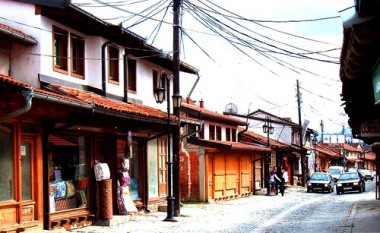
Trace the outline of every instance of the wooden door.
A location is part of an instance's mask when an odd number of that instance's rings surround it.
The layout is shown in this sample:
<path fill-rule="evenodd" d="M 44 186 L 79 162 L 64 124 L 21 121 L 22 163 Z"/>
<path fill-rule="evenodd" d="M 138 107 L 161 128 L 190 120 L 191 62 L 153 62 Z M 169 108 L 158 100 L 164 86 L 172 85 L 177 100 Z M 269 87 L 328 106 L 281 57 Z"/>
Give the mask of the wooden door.
<path fill-rule="evenodd" d="M 214 199 L 221 198 L 223 198 L 225 196 L 226 186 L 226 165 L 225 156 L 218 155 L 214 157 Z"/>
<path fill-rule="evenodd" d="M 243 195 L 248 194 L 252 192 L 253 181 L 252 180 L 252 160 L 250 156 L 242 156 L 241 159 L 241 176 L 240 194 Z"/>
<path fill-rule="evenodd" d="M 228 197 L 233 197 L 239 194 L 239 186 L 240 181 L 239 176 L 239 163 L 239 157 L 237 156 L 228 155 L 224 157 L 226 161 L 225 172 L 225 190 L 226 188 L 225 196 Z"/>
<path fill-rule="evenodd" d="M 167 144 L 167 137 L 163 137 L 158 139 L 158 180 L 159 196 L 162 197 L 166 197 L 168 188 L 167 181 L 167 176 L 168 176 L 167 172 L 167 168 L 166 164 L 168 152 L 167 154 L 168 147 Z"/>
<path fill-rule="evenodd" d="M 21 137 L 20 145 L 11 141 L 12 135 L 8 142 L 8 151 L 4 151 L 3 157 L 0 161 L 0 166 L 2 169 L 2 179 L 6 178 L 7 182 L 2 182 L 1 198 L 0 203 L 0 231 L 18 231 L 16 230 L 36 226 L 38 224 L 37 219 L 38 217 L 37 204 L 36 200 L 38 195 L 37 196 L 38 179 L 36 179 L 36 148 L 35 137 Z M 19 146 L 13 147 L 18 149 L 12 151 L 11 147 L 15 144 Z M 12 133 L 13 127 L 10 127 Z M 3 142 L 8 140 L 5 138 L 1 139 L 5 139 Z M 2 186 L 6 183 L 6 186 Z M 11 135 L 11 133 L 6 136 Z"/>
<path fill-rule="evenodd" d="M 207 193 L 208 197 L 207 201 L 213 200 L 214 198 L 214 158 L 211 156 L 207 156 Z"/>
<path fill-rule="evenodd" d="M 21 199 L 20 203 L 21 205 L 20 222 L 23 223 L 33 221 L 37 218 L 36 206 L 37 190 L 38 185 L 37 184 L 38 179 L 36 179 L 37 175 L 36 165 L 35 146 L 35 137 L 27 137 L 23 136 L 21 144 L 20 157 L 21 157 L 20 162 L 21 172 L 20 170 L 21 186 L 20 195 Z"/>

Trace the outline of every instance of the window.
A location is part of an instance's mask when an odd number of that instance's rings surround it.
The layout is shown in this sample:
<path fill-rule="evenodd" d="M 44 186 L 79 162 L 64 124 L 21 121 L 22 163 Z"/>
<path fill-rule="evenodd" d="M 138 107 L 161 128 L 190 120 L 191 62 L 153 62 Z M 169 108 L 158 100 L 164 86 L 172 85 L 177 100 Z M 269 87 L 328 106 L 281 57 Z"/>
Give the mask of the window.
<path fill-rule="evenodd" d="M 222 133 L 221 127 L 222 126 L 216 126 L 216 140 L 217 140 L 221 141 L 222 140 L 221 131 Z"/>
<path fill-rule="evenodd" d="M 53 30 L 53 46 L 54 44 L 53 53 L 53 58 L 54 70 L 65 73 L 69 72 L 68 71 L 68 65 L 67 61 L 68 57 L 68 32 L 64 30 L 54 27 Z"/>
<path fill-rule="evenodd" d="M 72 70 L 72 75 L 79 78 L 83 78 L 84 76 L 84 72 L 85 62 L 84 58 L 85 54 L 84 39 L 79 37 L 80 36 L 72 35 L 71 38 L 71 47 L 72 67 L 71 72 Z"/>
<path fill-rule="evenodd" d="M 108 47 L 108 56 L 109 60 L 108 65 L 108 78 L 109 82 L 115 83 L 118 84 L 119 82 L 119 51 L 117 48 L 113 47 Z"/>
<path fill-rule="evenodd" d="M 32 163 L 31 161 L 32 145 L 31 143 L 27 141 L 23 141 L 21 147 L 21 161 L 22 181 L 22 199 L 25 200 L 32 200 L 32 188 L 31 190 L 32 184 L 31 176 L 32 172 Z"/>
<path fill-rule="evenodd" d="M 79 135 L 59 134 L 55 134 L 48 137 L 49 147 L 48 167 L 49 185 L 50 213 L 62 211 L 77 208 L 87 207 L 88 203 L 89 190 L 88 183 L 88 162 L 89 158 L 88 145 L 88 138 Z"/>
<path fill-rule="evenodd" d="M 131 59 L 128 59 L 128 90 L 131 91 L 135 92 L 137 91 L 136 70 L 136 61 Z"/>
<path fill-rule="evenodd" d="M 85 43 L 84 39 L 74 34 L 70 34 L 68 31 L 61 29 L 57 27 L 53 27 L 53 70 L 64 74 L 68 74 L 70 69 L 72 77 L 84 79 L 85 71 Z M 68 55 L 69 47 L 70 46 L 70 52 L 70 56 Z M 69 37 L 70 35 L 70 44 L 69 46 Z M 68 62 L 70 58 L 70 63 Z"/>
<path fill-rule="evenodd" d="M 14 140 L 13 142 L 14 132 L 12 124 L 0 124 L 0 153 L 1 157 L 0 162 L 0 169 L 2 173 L 0 180 L 0 201 L 4 201 L 15 200 L 14 185 L 15 185 L 14 174 Z"/>
<path fill-rule="evenodd" d="M 232 141 L 234 142 L 238 141 L 236 139 L 236 129 L 232 129 Z"/>
<path fill-rule="evenodd" d="M 215 126 L 213 125 L 209 125 L 209 139 L 211 140 L 215 140 Z"/>
<path fill-rule="evenodd" d="M 226 128 L 226 141 L 231 141 L 231 129 L 230 128 Z"/>
<path fill-rule="evenodd" d="M 152 74 L 153 86 L 153 96 L 154 94 L 155 89 L 158 87 L 158 71 L 156 70 L 152 70 Z"/>

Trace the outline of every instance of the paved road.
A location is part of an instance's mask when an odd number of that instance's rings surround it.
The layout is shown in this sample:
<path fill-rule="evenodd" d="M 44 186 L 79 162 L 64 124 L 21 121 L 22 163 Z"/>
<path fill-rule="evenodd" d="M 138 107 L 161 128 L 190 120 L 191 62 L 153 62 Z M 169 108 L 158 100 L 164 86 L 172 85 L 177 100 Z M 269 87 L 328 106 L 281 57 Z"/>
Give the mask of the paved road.
<path fill-rule="evenodd" d="M 319 232 L 333 232 L 342 233 L 351 232 L 352 226 L 348 222 L 349 216 L 353 207 L 358 200 L 374 199 L 375 195 L 373 191 L 375 183 L 370 181 L 366 183 L 367 192 L 361 193 L 355 193 L 339 195 L 335 193 L 307 193 L 305 188 L 299 187 L 292 187 L 287 190 L 285 196 L 274 196 L 256 195 L 249 197 L 209 204 L 188 204 L 181 208 L 181 217 L 177 217 L 177 222 L 165 222 L 166 213 L 162 212 L 134 216 L 130 222 L 112 227 L 100 227 L 92 226 L 77 230 L 75 231 L 88 233 L 105 232 L 109 233 L 140 232 L 236 232 L 242 233 L 247 232 Z"/>

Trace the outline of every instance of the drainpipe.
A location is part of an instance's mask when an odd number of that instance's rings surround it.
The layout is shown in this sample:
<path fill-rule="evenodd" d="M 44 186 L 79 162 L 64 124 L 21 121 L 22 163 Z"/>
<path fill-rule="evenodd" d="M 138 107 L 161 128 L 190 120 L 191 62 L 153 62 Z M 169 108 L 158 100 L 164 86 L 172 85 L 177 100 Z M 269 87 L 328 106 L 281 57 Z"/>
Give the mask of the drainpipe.
<path fill-rule="evenodd" d="M 200 76 L 198 71 L 196 74 L 197 75 L 197 79 L 194 84 L 190 91 L 190 92 L 187 97 L 188 98 L 190 98 L 191 95 L 194 90 L 200 79 Z"/>
<path fill-rule="evenodd" d="M 249 126 L 249 125 L 248 121 L 246 124 L 246 128 L 243 130 L 239 132 L 238 133 L 238 140 L 240 143 L 241 138 L 241 134 L 247 131 Z"/>
<path fill-rule="evenodd" d="M 106 75 L 107 77 L 106 70 L 106 51 L 107 45 L 112 43 L 112 41 L 106 41 L 102 46 L 102 54 L 101 52 L 102 60 L 102 95 L 105 96 L 106 96 Z"/>
<path fill-rule="evenodd" d="M 26 101 L 26 103 L 24 107 L 17 110 L 7 115 L 0 119 L 0 123 L 2 123 L 8 120 L 9 119 L 14 118 L 23 114 L 30 110 L 30 109 L 32 105 L 32 101 L 33 95 L 34 93 L 32 89 L 27 89 L 29 90 L 23 90 L 21 93 L 24 97 Z"/>
<path fill-rule="evenodd" d="M 199 129 L 193 132 L 187 134 L 180 137 L 180 139 L 182 139 L 186 137 L 189 137 L 197 133 L 199 133 L 203 130 L 204 122 L 202 119 L 199 125 Z"/>

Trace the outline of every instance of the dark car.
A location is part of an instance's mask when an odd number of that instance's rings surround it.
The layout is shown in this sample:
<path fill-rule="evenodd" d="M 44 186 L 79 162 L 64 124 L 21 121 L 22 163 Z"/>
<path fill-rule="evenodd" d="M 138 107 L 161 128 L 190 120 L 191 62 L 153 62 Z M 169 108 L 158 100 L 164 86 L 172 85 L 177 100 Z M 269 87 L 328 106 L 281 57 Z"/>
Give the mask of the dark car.
<path fill-rule="evenodd" d="M 353 191 L 365 192 L 365 180 L 359 172 L 346 172 L 341 174 L 337 182 L 336 183 L 336 192 L 338 195 L 342 193 Z"/>
<path fill-rule="evenodd" d="M 374 176 L 369 170 L 365 169 L 358 169 L 358 173 L 359 171 L 360 173 L 364 178 L 366 181 L 369 180 L 373 181 L 374 180 Z"/>
<path fill-rule="evenodd" d="M 322 192 L 326 191 L 329 192 L 333 192 L 334 184 L 335 184 L 334 180 L 330 174 L 329 173 L 319 172 L 315 172 L 317 173 L 313 173 L 309 180 L 307 182 L 307 192 L 311 192 L 309 191 L 316 192 Z"/>

